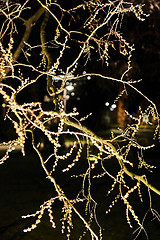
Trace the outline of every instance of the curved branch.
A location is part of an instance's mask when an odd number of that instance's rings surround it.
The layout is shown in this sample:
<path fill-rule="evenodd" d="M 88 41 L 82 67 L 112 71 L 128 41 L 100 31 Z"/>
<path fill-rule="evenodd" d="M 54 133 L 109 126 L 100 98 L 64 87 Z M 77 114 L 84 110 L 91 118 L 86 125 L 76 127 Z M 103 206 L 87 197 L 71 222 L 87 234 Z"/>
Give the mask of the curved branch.
<path fill-rule="evenodd" d="M 39 0 L 37 0 L 42 7 L 49 13 L 50 13 L 51 16 L 56 20 L 58 24 L 61 29 L 62 30 L 67 33 L 68 36 L 69 34 L 69 32 L 64 28 L 63 27 L 60 22 L 57 18 L 50 10 L 50 9 Z"/>
<path fill-rule="evenodd" d="M 160 195 L 160 190 L 159 190 L 150 184 L 148 183 L 146 179 L 144 179 L 144 176 L 141 176 L 134 173 L 128 170 L 124 163 L 123 162 L 122 156 L 120 155 L 119 154 L 113 144 L 112 145 L 109 141 L 102 139 L 102 138 L 95 135 L 92 131 L 85 127 L 76 123 L 77 122 L 72 122 L 71 120 L 65 119 L 65 124 L 66 124 L 75 128 L 81 131 L 86 134 L 86 135 L 91 137 L 97 140 L 105 145 L 110 148 L 114 155 L 117 159 L 121 168 L 123 169 L 126 174 L 127 175 L 133 179 L 135 179 L 141 182 L 157 194 Z"/>

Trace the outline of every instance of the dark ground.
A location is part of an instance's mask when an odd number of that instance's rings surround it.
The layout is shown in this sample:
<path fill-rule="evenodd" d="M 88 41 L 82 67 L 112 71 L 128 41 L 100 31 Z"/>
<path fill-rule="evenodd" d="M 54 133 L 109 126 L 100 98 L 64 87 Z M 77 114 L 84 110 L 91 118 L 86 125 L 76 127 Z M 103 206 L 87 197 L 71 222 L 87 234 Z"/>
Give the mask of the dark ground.
<path fill-rule="evenodd" d="M 61 209 L 61 205 L 56 201 L 53 207 L 53 215 L 55 218 L 57 228 L 52 230 L 48 215 L 46 214 L 37 228 L 29 233 L 24 233 L 22 229 L 29 227 L 35 220 L 34 218 L 22 219 L 21 216 L 24 215 L 31 214 L 39 210 L 39 206 L 45 201 L 53 197 L 54 193 L 53 186 L 46 178 L 37 156 L 32 152 L 27 156 L 23 158 L 19 151 L 10 157 L 10 159 L 0 166 L 0 240 L 51 240 L 55 239 L 59 240 L 67 239 L 67 236 L 61 234 L 61 227 L 59 219 L 62 218 Z M 99 184 L 93 185 L 95 197 L 99 204 L 97 210 L 98 214 L 97 214 L 100 225 L 104 228 L 103 235 L 103 240 L 132 240 L 136 235 L 132 233 L 137 227 L 132 220 L 134 228 L 130 229 L 126 221 L 125 214 L 125 209 L 124 205 L 118 202 L 110 213 L 106 216 L 105 212 L 114 198 L 114 194 L 107 197 L 107 191 L 113 182 L 107 182 L 102 180 Z M 160 223 L 156 220 L 152 221 L 151 215 L 148 215 L 144 225 L 150 240 L 156 240 L 160 239 Z M 140 201 L 137 196 L 133 196 L 132 202 L 133 202 L 134 209 L 138 216 L 142 219 L 146 211 L 149 207 L 148 195 L 146 194 L 146 190 L 144 190 L 143 205 Z M 150 152 L 147 157 L 148 159 L 152 157 L 152 162 L 159 166 L 155 171 L 154 178 L 154 183 L 160 188 L 159 182 L 160 176 L 159 174 L 160 166 L 159 148 L 154 153 Z M 73 214 L 73 222 L 75 227 L 71 236 L 71 240 L 78 240 L 84 229 L 83 223 Z M 65 175 L 60 175 L 56 180 L 65 182 L 64 186 L 68 193 L 74 191 L 74 188 L 77 188 L 75 181 L 68 178 L 64 179 Z M 153 208 L 160 212 L 160 197 L 153 193 L 152 196 Z M 140 240 L 146 239 L 143 233 L 137 238 Z M 88 233 L 83 239 L 86 240 L 90 240 L 91 238 Z M 93 227 L 96 231 L 98 227 L 94 226 Z M 84 210 L 80 209 L 82 215 Z"/>

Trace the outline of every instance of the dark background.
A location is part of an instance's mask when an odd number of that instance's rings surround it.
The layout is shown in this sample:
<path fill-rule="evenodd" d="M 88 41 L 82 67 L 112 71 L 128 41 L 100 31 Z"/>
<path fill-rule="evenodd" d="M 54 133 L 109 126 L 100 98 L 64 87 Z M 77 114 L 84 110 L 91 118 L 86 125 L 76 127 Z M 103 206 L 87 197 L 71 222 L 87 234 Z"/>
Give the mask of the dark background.
<path fill-rule="evenodd" d="M 39 160 L 30 147 L 30 154 L 24 158 L 19 152 L 12 154 L 9 160 L 1 166 L 0 171 L 1 196 L 0 199 L 0 239 L 5 240 L 27 240 L 31 239 L 35 240 L 66 239 L 65 236 L 60 236 L 60 224 L 58 218 L 61 218 L 61 205 L 57 202 L 54 209 L 58 227 L 52 231 L 50 227 L 49 220 L 46 213 L 43 221 L 38 228 L 30 233 L 24 234 L 22 230 L 30 225 L 35 220 L 22 220 L 21 216 L 35 212 L 43 202 L 49 199 L 53 194 L 52 185 L 45 179 L 45 175 L 41 168 Z M 134 85 L 154 102 L 159 110 L 160 104 L 160 69 L 159 65 L 160 61 L 160 13 L 158 8 L 150 9 L 146 4 L 146 11 L 151 15 L 143 22 L 139 21 L 131 14 L 124 17 L 121 30 L 129 43 L 134 43 L 136 49 L 133 53 L 132 62 L 132 70 L 128 77 L 135 80 L 142 79 L 142 81 Z M 75 95 L 70 97 L 67 101 L 67 112 L 71 111 L 76 107 L 81 117 L 85 116 L 92 112 L 92 114 L 84 123 L 96 132 L 103 132 L 112 128 L 112 123 L 116 123 L 116 114 L 111 113 L 105 105 L 107 101 L 112 104 L 120 91 L 121 87 L 118 83 L 93 77 L 89 81 L 85 77 L 76 83 L 74 91 Z M 105 212 L 114 196 L 106 197 L 111 182 L 104 180 L 94 189 L 95 196 L 102 207 L 98 207 L 99 216 L 99 221 L 104 229 L 104 240 L 129 240 L 134 238 L 133 232 L 126 223 L 124 206 L 120 203 L 116 205 L 111 214 L 105 215 Z M 97 61 L 95 53 L 91 52 L 92 61 L 88 61 L 87 65 L 83 66 L 87 59 L 82 59 L 76 73 L 81 75 L 83 71 L 100 73 L 119 78 L 124 70 L 126 66 L 123 60 L 116 50 L 110 49 L 110 66 L 106 67 L 101 61 Z M 46 79 L 43 78 L 34 85 L 26 89 L 23 93 L 18 96 L 17 100 L 21 103 L 28 101 L 43 101 L 46 93 Z M 4 121 L 4 109 L 0 104 L 0 141 L 9 140 L 15 138 L 14 130 L 8 120 Z M 157 142 L 157 148 L 146 153 L 146 161 L 158 167 L 151 176 L 150 179 L 158 188 L 159 184 L 159 146 Z M 128 93 L 127 102 L 127 110 L 136 114 L 139 104 L 145 109 L 148 105 L 146 101 L 136 93 L 127 88 Z M 150 213 L 146 219 L 145 225 L 148 235 L 151 240 L 156 240 L 160 238 L 159 224 L 157 220 L 153 221 Z M 149 201 L 147 191 L 142 187 L 144 195 L 144 204 L 141 205 L 140 201 L 135 195 L 133 199 L 136 213 L 142 218 L 149 207 Z M 29 41 L 30 45 L 35 45 L 40 44 L 39 35 L 39 29 L 42 19 L 42 17 L 33 28 Z M 68 192 L 72 192 L 75 187 L 75 182 L 67 176 L 60 175 L 56 178 L 60 183 L 65 178 L 65 183 L 64 187 Z M 70 239 L 77 240 L 83 227 L 80 221 L 74 216 L 76 229 Z M 52 40 L 55 33 L 56 23 L 50 18 L 47 35 L 48 41 Z M 30 60 L 33 65 L 38 65 L 40 60 L 39 55 L 42 49 L 38 48 L 31 51 L 32 57 Z M 17 21 L 18 33 L 14 48 L 15 50 L 23 34 L 24 28 L 23 24 Z M 36 1 L 32 1 L 32 6 L 31 11 L 23 14 L 23 18 L 28 18 L 39 6 Z M 153 207 L 158 211 L 160 206 L 158 197 L 153 192 L 152 196 Z M 104 122 L 104 117 L 107 111 L 111 119 L 111 124 L 107 126 Z M 26 71 L 22 68 L 24 77 L 28 75 L 32 78 L 36 76 L 34 72 L 30 71 Z M 70 6 L 68 1 L 61 1 L 62 6 L 69 8 Z M 82 16 L 77 27 L 81 28 L 81 24 L 86 16 Z M 142 141 L 150 139 L 150 135 L 144 134 Z M 75 44 L 75 50 L 70 60 L 74 58 L 78 51 Z M 53 48 L 55 60 L 58 54 L 58 49 Z M 66 67 L 67 56 L 65 57 L 61 67 Z M 26 61 L 22 53 L 18 61 Z M 144 232 L 138 239 L 145 239 Z M 3 103 L 2 98 L 0 98 L 0 103 Z M 50 110 L 54 107 L 51 103 Z M 84 239 L 89 239 L 89 234 Z M 70 25 L 74 28 L 74 22 Z M 1 151 L 1 156 L 5 153 Z M 73 2 L 76 6 L 77 1 Z"/>

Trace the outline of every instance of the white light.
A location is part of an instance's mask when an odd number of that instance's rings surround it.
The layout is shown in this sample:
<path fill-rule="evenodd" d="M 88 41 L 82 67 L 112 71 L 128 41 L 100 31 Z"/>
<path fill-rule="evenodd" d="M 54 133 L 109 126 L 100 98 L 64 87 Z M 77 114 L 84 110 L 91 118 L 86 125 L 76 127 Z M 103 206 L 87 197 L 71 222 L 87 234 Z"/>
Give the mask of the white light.
<path fill-rule="evenodd" d="M 118 106 L 116 104 L 112 104 L 111 107 L 112 108 L 114 109 Z"/>
<path fill-rule="evenodd" d="M 91 80 L 91 76 L 87 76 L 87 79 L 90 80 Z"/>
<path fill-rule="evenodd" d="M 68 74 L 67 76 L 63 75 L 58 75 L 53 77 L 53 78 L 54 81 L 58 81 L 64 79 L 66 76 L 66 78 L 70 78 L 74 77 L 74 75 L 70 75 Z"/>
<path fill-rule="evenodd" d="M 149 118 L 146 113 L 143 117 L 143 122 L 148 123 L 149 122 Z"/>
<path fill-rule="evenodd" d="M 71 91 L 75 88 L 71 85 L 67 85 L 69 86 L 66 86 L 66 89 L 69 91 Z"/>
<path fill-rule="evenodd" d="M 109 102 L 106 102 L 105 105 L 106 106 L 108 107 L 109 106 Z"/>

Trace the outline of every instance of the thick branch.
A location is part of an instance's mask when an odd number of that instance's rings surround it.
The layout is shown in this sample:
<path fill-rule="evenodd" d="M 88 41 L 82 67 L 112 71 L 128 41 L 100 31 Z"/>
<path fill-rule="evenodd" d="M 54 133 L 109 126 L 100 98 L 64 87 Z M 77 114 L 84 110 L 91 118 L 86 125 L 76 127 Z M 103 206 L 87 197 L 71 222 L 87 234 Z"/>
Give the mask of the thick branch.
<path fill-rule="evenodd" d="M 25 42 L 27 42 L 30 36 L 32 30 L 32 26 L 34 25 L 44 12 L 45 11 L 44 8 L 40 7 L 29 19 L 24 21 L 24 24 L 26 28 L 20 43 L 19 44 L 13 56 L 13 60 L 16 61 L 20 55 L 22 51 L 22 50 L 24 47 Z M 11 69 L 10 68 L 6 68 L 6 74 L 8 74 L 9 73 Z"/>
<path fill-rule="evenodd" d="M 40 37 L 42 46 L 43 54 L 46 56 L 47 60 L 47 73 L 48 73 L 52 66 L 53 61 L 52 56 L 46 45 L 45 45 L 47 41 L 46 38 L 46 29 L 50 14 L 49 12 L 45 10 L 45 16 L 41 25 L 40 33 Z M 55 88 L 53 84 L 52 83 L 52 76 L 49 74 L 47 74 L 47 90 L 50 95 L 53 96 L 53 101 L 55 105 L 55 108 L 57 108 L 57 100 L 55 96 L 56 89 Z"/>
<path fill-rule="evenodd" d="M 113 144 L 112 145 L 109 141 L 102 139 L 102 138 L 95 135 L 92 131 L 85 127 L 75 122 L 69 121 L 71 120 L 66 119 L 65 122 L 65 124 L 69 125 L 83 132 L 83 135 L 86 134 L 86 136 L 91 137 L 100 142 L 103 144 L 107 145 L 110 148 L 114 155 L 117 159 L 121 168 L 122 168 L 127 175 L 133 179 L 135 179 L 141 182 L 157 194 L 160 195 L 160 190 L 159 190 L 147 182 L 147 180 L 142 176 L 135 174 L 127 169 L 127 168 L 123 162 L 122 158 L 117 151 Z"/>
<path fill-rule="evenodd" d="M 44 10 L 41 6 L 34 14 L 34 15 L 27 20 L 25 20 L 24 24 L 26 27 L 24 34 L 21 41 L 16 50 L 13 56 L 14 61 L 15 60 L 19 58 L 17 57 L 19 57 L 24 46 L 24 42 L 27 42 L 29 38 L 31 33 L 32 27 L 34 25 L 44 12 Z"/>
<path fill-rule="evenodd" d="M 156 194 L 160 195 L 160 190 L 159 190 L 149 183 L 148 182 L 144 177 L 145 176 L 140 176 L 131 172 L 124 166 L 123 168 L 125 173 L 133 179 L 135 179 L 141 182 L 145 185 L 150 189 L 156 193 Z"/>

